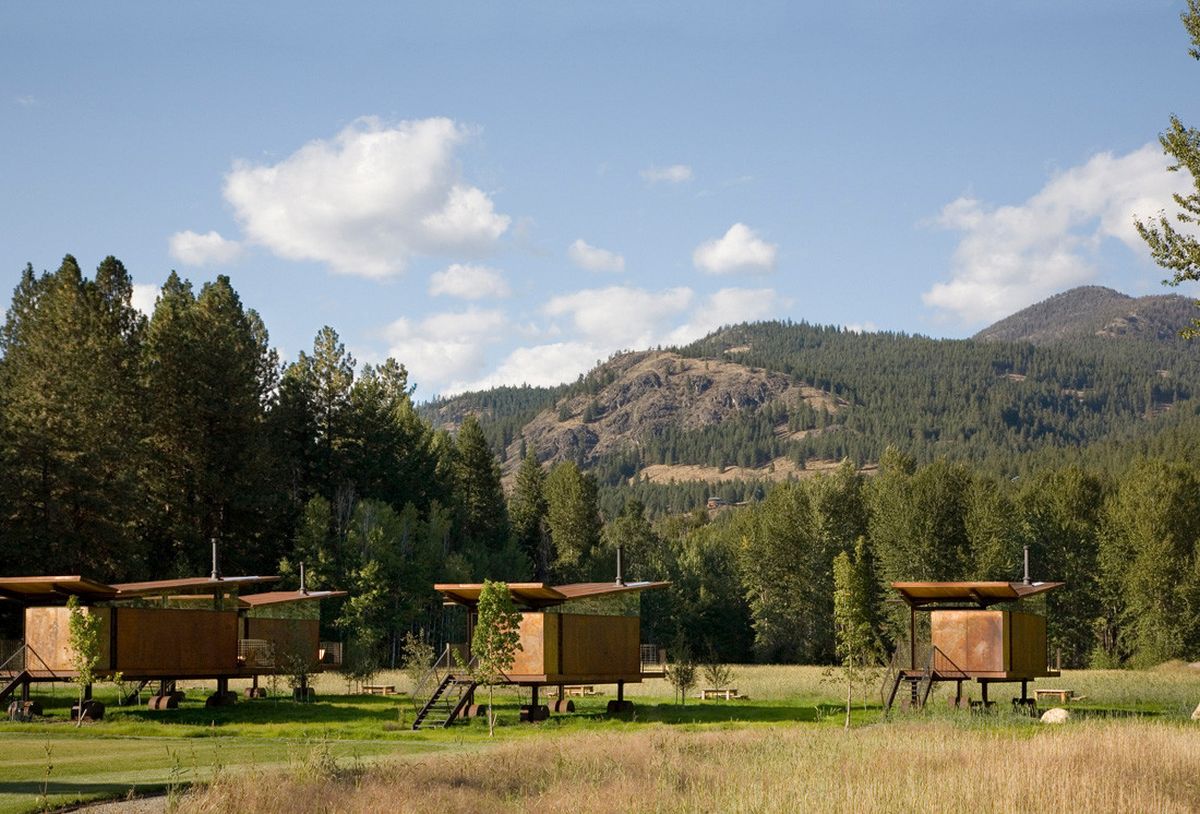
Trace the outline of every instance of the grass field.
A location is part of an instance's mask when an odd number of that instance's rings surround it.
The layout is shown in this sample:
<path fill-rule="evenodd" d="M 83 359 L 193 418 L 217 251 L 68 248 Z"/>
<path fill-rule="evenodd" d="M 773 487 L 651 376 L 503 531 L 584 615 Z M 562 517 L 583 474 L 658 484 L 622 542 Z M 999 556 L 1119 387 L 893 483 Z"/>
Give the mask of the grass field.
<path fill-rule="evenodd" d="M 1200 672 L 1181 664 L 1146 671 L 1073 671 L 1039 685 L 1068 688 L 1088 698 L 1072 706 L 1074 721 L 1055 729 L 1005 711 L 1004 693 L 993 691 L 1000 713 L 984 716 L 949 710 L 936 696 L 929 710 L 882 722 L 877 691 L 856 702 L 851 733 L 841 732 L 844 687 L 816 667 L 735 666 L 733 683 L 748 700 L 676 703 L 662 680 L 626 688 L 637 712 L 625 721 L 603 715 L 610 693 L 576 700 L 579 711 L 534 726 L 515 723 L 521 698 L 510 689 L 496 693 L 502 723 L 491 740 L 482 719 L 446 730 L 411 732 L 412 706 L 406 696 L 352 696 L 339 676 L 321 676 L 317 704 L 268 699 L 208 710 L 201 702 L 210 689 L 198 683 L 181 709 L 158 712 L 110 705 L 106 720 L 77 729 L 67 721 L 70 687 L 40 692 L 48 717 L 32 723 L 0 723 L 0 813 L 30 811 L 84 799 L 109 798 L 217 780 L 183 799 L 185 810 L 272 810 L 263 794 L 293 799 L 286 811 L 374 810 L 369 801 L 400 800 L 412 810 L 568 810 L 703 810 L 708 799 L 729 810 L 851 810 L 858 804 L 894 810 L 904 804 L 924 810 L 1036 810 L 1013 802 L 1013 789 L 1030 789 L 1030 801 L 1068 794 L 1067 783 L 1088 790 L 1088 798 L 1069 797 L 1073 809 L 1116 811 L 1135 794 L 1155 811 L 1200 809 L 1200 733 L 1188 718 L 1200 695 Z M 376 680 L 408 690 L 402 674 L 384 674 Z M 989 787 L 1006 804 L 989 807 L 980 795 Z M 115 702 L 115 691 L 101 686 L 98 698 Z M 935 787 L 948 801 L 945 806 L 929 797 Z M 639 788 L 654 793 L 641 803 Z"/>

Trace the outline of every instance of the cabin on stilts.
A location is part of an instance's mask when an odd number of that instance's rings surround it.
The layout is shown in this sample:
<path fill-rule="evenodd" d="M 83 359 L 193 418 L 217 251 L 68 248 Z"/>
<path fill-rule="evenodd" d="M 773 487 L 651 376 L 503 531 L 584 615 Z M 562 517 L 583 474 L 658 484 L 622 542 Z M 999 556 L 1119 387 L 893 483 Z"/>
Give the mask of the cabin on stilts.
<path fill-rule="evenodd" d="M 1060 675 L 1050 664 L 1045 616 L 1031 610 L 1029 601 L 1061 586 L 1063 582 L 1034 582 L 1027 580 L 1020 582 L 894 582 L 890 585 L 909 608 L 909 639 L 898 646 L 884 683 L 885 708 L 890 711 L 903 684 L 908 686 L 902 702 L 916 708 L 924 706 L 935 682 L 955 682 L 956 691 L 951 703 L 955 706 L 991 707 L 987 691 L 992 683 L 1021 683 L 1021 696 L 1012 703 L 1032 709 L 1035 703 L 1028 696 L 1028 683 L 1038 678 Z M 978 681 L 981 695 L 980 701 L 968 701 L 963 694 L 963 682 Z M 928 613 L 928 625 L 918 625 L 918 613 Z"/>
<path fill-rule="evenodd" d="M 521 707 L 521 721 L 545 720 L 552 708 L 540 702 L 539 689 L 556 686 L 558 690 L 553 712 L 574 712 L 574 702 L 566 697 L 566 687 L 590 687 L 607 684 L 616 686 L 618 696 L 607 705 L 610 713 L 630 711 L 633 705 L 623 697 L 626 684 L 664 676 L 665 653 L 658 648 L 641 646 L 640 599 L 643 591 L 664 588 L 669 582 L 617 582 L 582 583 L 553 586 L 540 582 L 508 583 L 509 591 L 521 617 L 519 632 L 521 646 L 510 669 L 505 672 L 505 683 L 529 689 L 529 702 Z M 477 683 L 471 675 L 469 645 L 447 645 L 437 663 L 413 694 L 417 710 L 412 729 L 450 726 L 455 720 L 483 711 L 473 698 Z M 471 642 L 482 584 L 435 584 L 447 606 L 466 609 L 466 640 Z"/>
<path fill-rule="evenodd" d="M 23 639 L 9 644 L 0 666 L 0 704 L 19 692 L 18 706 L 9 714 L 28 717 L 31 684 L 70 681 L 76 677 L 74 652 L 70 646 L 68 597 L 77 597 L 83 613 L 101 618 L 99 660 L 95 673 L 101 681 L 117 677 L 136 685 L 131 700 L 153 681 L 158 683 L 157 693 L 149 699 L 152 710 L 177 707 L 182 694 L 176 691 L 177 680 L 216 680 L 216 691 L 206 699 L 209 706 L 231 704 L 237 696 L 229 690 L 229 679 L 250 679 L 247 697 L 265 694 L 258 684 L 259 677 L 285 673 L 305 675 L 341 665 L 341 643 L 320 641 L 320 601 L 346 592 L 298 590 L 248 594 L 243 591 L 279 580 L 276 576 L 220 576 L 214 567 L 214 576 L 107 585 L 83 576 L 34 576 L 0 577 L 0 598 L 23 605 Z M 301 683 L 305 698 L 310 691 Z"/>

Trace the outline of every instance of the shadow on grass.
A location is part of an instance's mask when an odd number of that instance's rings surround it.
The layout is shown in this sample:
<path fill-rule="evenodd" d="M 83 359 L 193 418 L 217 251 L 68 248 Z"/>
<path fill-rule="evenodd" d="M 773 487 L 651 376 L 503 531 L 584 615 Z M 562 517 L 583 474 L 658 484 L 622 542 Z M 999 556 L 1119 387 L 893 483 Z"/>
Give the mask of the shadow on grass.
<path fill-rule="evenodd" d="M 0 781 L 0 794 L 24 795 L 38 797 L 44 793 L 46 797 L 66 796 L 84 798 L 125 798 L 132 789 L 141 794 L 160 792 L 168 788 L 170 784 L 166 783 L 74 782 L 54 782 L 44 783 L 40 780 L 28 781 Z"/>
<path fill-rule="evenodd" d="M 633 713 L 620 716 L 622 720 L 644 723 L 688 724 L 695 723 L 720 723 L 737 722 L 741 723 L 816 722 L 821 717 L 816 705 L 759 705 L 742 703 L 681 705 L 664 703 L 655 705 L 637 704 Z M 568 717 L 579 719 L 606 719 L 610 717 L 606 713 L 585 711 Z"/>
<path fill-rule="evenodd" d="M 178 709 L 153 711 L 144 707 L 110 710 L 124 719 L 152 722 L 202 726 L 229 724 L 322 724 L 357 723 L 376 721 L 380 723 L 395 721 L 400 707 L 410 711 L 411 705 L 407 698 L 367 696 L 329 696 L 310 703 L 298 703 L 288 699 L 266 699 L 242 701 L 230 706 L 220 707 L 205 707 L 202 700 L 188 699 Z"/>

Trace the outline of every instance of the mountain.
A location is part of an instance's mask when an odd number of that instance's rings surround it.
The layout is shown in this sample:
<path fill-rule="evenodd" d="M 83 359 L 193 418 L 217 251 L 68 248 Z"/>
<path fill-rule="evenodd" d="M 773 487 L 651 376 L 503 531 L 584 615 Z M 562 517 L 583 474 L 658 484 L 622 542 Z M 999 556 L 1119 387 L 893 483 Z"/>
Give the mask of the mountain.
<path fill-rule="evenodd" d="M 1003 319 L 976 334 L 974 339 L 989 341 L 1019 341 L 1042 344 L 1089 336 L 1169 342 L 1178 341 L 1179 332 L 1200 315 L 1193 300 L 1177 295 L 1162 295 L 1134 298 L 1108 288 L 1097 286 L 1082 286 L 1058 294 Z"/>
<path fill-rule="evenodd" d="M 711 483 L 805 477 L 847 457 L 866 470 L 891 446 L 920 463 L 940 456 L 969 461 L 999 474 L 1018 475 L 1049 455 L 1069 454 L 1119 438 L 1143 438 L 1200 389 L 1200 346 L 1178 339 L 1175 332 L 1192 317 L 1192 303 L 1181 297 L 1131 298 L 1107 289 L 1092 287 L 1070 291 L 1010 317 L 970 340 L 942 340 L 891 332 L 855 333 L 838 327 L 781 321 L 731 325 L 682 348 L 617 354 L 572 384 L 553 388 L 505 388 L 446 399 L 421 408 L 436 425 L 453 428 L 466 412 L 477 414 L 510 475 L 528 450 L 546 465 L 570 459 L 591 471 L 607 487 L 697 479 Z M 1187 428 L 1180 424 L 1171 437 L 1187 438 Z"/>

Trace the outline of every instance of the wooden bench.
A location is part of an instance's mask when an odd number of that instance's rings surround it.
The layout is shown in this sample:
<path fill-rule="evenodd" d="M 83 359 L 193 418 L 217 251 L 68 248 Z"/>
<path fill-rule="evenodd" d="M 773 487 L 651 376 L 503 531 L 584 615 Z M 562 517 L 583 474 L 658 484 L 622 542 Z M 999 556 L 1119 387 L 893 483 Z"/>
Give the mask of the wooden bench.
<path fill-rule="evenodd" d="M 709 689 L 703 689 L 698 697 L 704 700 L 720 699 L 729 700 L 735 700 L 740 698 L 737 688 Z"/>
<path fill-rule="evenodd" d="M 1081 700 L 1087 696 L 1079 696 L 1075 695 L 1074 691 L 1069 689 L 1063 689 L 1035 688 L 1034 693 L 1035 699 L 1039 701 L 1044 698 L 1049 699 L 1054 698 L 1061 704 L 1066 704 L 1072 701 Z"/>
<path fill-rule="evenodd" d="M 581 686 L 565 686 L 563 689 L 564 697 L 576 696 L 577 697 L 591 696 L 597 694 L 592 685 L 583 685 Z"/>
<path fill-rule="evenodd" d="M 392 695 L 396 694 L 395 685 L 364 684 L 361 691 L 365 694 L 378 695 Z"/>

